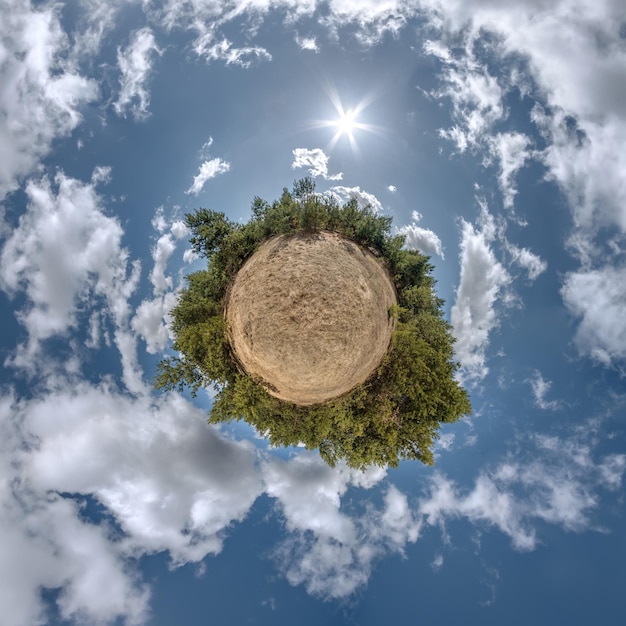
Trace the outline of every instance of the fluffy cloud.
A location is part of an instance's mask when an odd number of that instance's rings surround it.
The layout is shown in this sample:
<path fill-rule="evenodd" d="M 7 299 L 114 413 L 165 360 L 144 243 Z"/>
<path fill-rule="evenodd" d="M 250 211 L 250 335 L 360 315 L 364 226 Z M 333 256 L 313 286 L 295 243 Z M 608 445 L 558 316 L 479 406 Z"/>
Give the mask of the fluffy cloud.
<path fill-rule="evenodd" d="M 256 457 L 252 444 L 231 442 L 224 439 L 213 429 L 206 426 L 204 411 L 194 408 L 179 396 L 169 396 L 154 404 L 147 398 L 130 400 L 103 387 L 80 385 L 72 391 L 66 390 L 30 403 L 25 409 L 23 417 L 26 430 L 41 441 L 23 469 L 33 487 L 40 490 L 85 494 L 97 498 L 113 515 L 127 535 L 121 542 L 127 554 L 169 551 L 174 562 L 198 561 L 221 550 L 225 530 L 232 521 L 243 518 L 262 489 L 255 467 Z M 49 420 L 51 413 L 58 419 Z"/>
<path fill-rule="evenodd" d="M 0 483 L 0 526 L 11 539 L 0 547 L 3 603 L 16 624 L 45 623 L 39 588 L 60 588 L 59 609 L 66 619 L 81 617 L 95 623 L 123 617 L 131 624 L 144 622 L 150 593 L 129 564 L 144 554 L 167 552 L 174 566 L 199 561 L 222 550 L 232 525 L 246 517 L 253 503 L 263 492 L 275 500 L 287 533 L 275 549 L 276 563 L 291 584 L 305 586 L 309 593 L 325 598 L 345 598 L 366 585 L 377 560 L 390 553 L 403 553 L 407 545 L 419 540 L 424 525 L 437 525 L 446 533 L 446 522 L 461 518 L 481 527 L 495 527 L 509 537 L 516 550 L 532 550 L 539 544 L 538 522 L 542 521 L 578 532 L 591 528 L 601 490 L 619 490 L 626 467 L 626 455 L 596 453 L 599 423 L 586 423 L 566 436 L 531 435 L 526 455 L 507 456 L 493 467 L 482 470 L 468 488 L 441 474 L 433 474 L 417 502 L 385 480 L 386 470 L 374 467 L 360 473 L 340 464 L 332 470 L 314 453 L 301 452 L 286 460 L 258 453 L 251 442 L 232 441 L 205 423 L 205 414 L 174 393 L 152 400 L 146 395 L 133 397 L 119 393 L 109 382 L 95 385 L 69 379 L 50 390 L 23 401 L 5 394 L 0 400 L 0 423 L 3 433 L 0 468 L 7 482 Z M 80 497 L 96 499 L 123 534 L 111 532 L 109 525 L 87 521 L 80 513 Z M 383 489 L 382 503 L 353 508 L 359 490 Z M 109 590 L 103 603 L 102 579 Z"/>
<path fill-rule="evenodd" d="M 28 0 L 0 1 L 0 85 L 0 146 L 0 200 L 18 186 L 18 180 L 35 169 L 39 159 L 47 154 L 54 139 L 68 135 L 81 121 L 80 108 L 96 98 L 98 93 L 96 82 L 80 75 L 75 65 L 68 60 L 68 40 L 60 25 L 56 6 L 33 8 Z"/>
<path fill-rule="evenodd" d="M 469 149 L 476 150 L 484 145 L 485 136 L 494 124 L 505 117 L 506 113 L 503 102 L 504 92 L 496 77 L 489 73 L 488 68 L 477 61 L 471 47 L 466 48 L 465 53 L 457 57 L 453 56 L 447 47 L 438 42 L 428 40 L 424 45 L 424 52 L 436 56 L 442 65 L 441 80 L 442 86 L 431 94 L 435 97 L 448 99 L 452 105 L 452 117 L 457 123 L 449 129 L 440 129 L 440 135 L 454 143 L 458 152 L 462 153 Z"/>
<path fill-rule="evenodd" d="M 138 390 L 137 368 L 133 340 L 129 333 L 128 319 L 131 312 L 128 299 L 135 289 L 139 276 L 139 263 L 130 263 L 128 252 L 121 244 L 123 232 L 118 220 L 105 214 L 102 198 L 96 193 L 96 185 L 108 172 L 101 168 L 94 173 L 94 181 L 86 184 L 60 173 L 55 177 L 54 184 L 47 178 L 29 182 L 25 190 L 29 201 L 27 209 L 0 252 L 0 287 L 11 295 L 22 293 L 26 296 L 26 304 L 18 316 L 28 333 L 28 343 L 20 347 L 12 363 L 32 372 L 45 364 L 38 357 L 42 342 L 54 336 L 63 336 L 78 326 L 86 302 L 106 304 L 106 315 L 114 325 L 115 341 L 123 357 L 127 385 Z"/>
<path fill-rule="evenodd" d="M 332 175 L 328 175 L 328 163 L 329 157 L 319 148 L 313 149 L 297 148 L 292 151 L 294 159 L 292 163 L 292 169 L 305 167 L 309 169 L 309 173 L 314 177 L 321 176 L 326 179 L 331 180 L 341 180 L 343 176 L 342 172 Z"/>
<path fill-rule="evenodd" d="M 144 299 L 138 307 L 132 320 L 132 329 L 145 341 L 147 353 L 157 354 L 165 349 L 172 338 L 169 330 L 170 312 L 177 303 L 177 295 L 173 292 L 169 292 L 151 299 Z"/>
<path fill-rule="evenodd" d="M 131 323 L 132 328 L 145 341 L 147 351 L 151 354 L 155 354 L 166 348 L 168 342 L 171 338 L 169 328 L 171 320 L 170 312 L 177 302 L 177 291 L 180 285 L 174 285 L 174 280 L 172 276 L 166 273 L 166 267 L 169 259 L 176 249 L 179 240 L 188 236 L 190 230 L 183 222 L 178 220 L 171 223 L 164 217 L 161 207 L 153 218 L 152 225 L 161 234 L 152 251 L 154 265 L 149 275 L 153 288 L 153 297 L 144 299 L 138 307 Z"/>
<path fill-rule="evenodd" d="M 6 540 L 0 547 L 0 572 L 3 618 L 15 626 L 46 623 L 39 588 L 60 588 L 58 603 L 62 618 L 104 623 L 123 616 L 128 624 L 145 623 L 150 594 L 131 566 L 131 560 L 143 554 L 168 551 L 174 564 L 198 561 L 221 550 L 230 523 L 243 518 L 262 489 L 253 445 L 226 440 L 215 429 L 207 427 L 204 413 L 177 396 L 168 396 L 156 402 L 117 393 L 110 385 L 93 386 L 68 380 L 61 387 L 26 401 L 4 395 L 0 402 L 0 423 L 3 433 L 0 466 L 4 480 L 0 484 L 0 527 Z M 118 534 L 110 526 L 87 521 L 81 512 L 81 497 L 96 498 L 124 533 Z"/>
<path fill-rule="evenodd" d="M 575 224 L 569 240 L 570 248 L 582 263 L 581 271 L 567 277 L 563 290 L 567 305 L 581 321 L 577 342 L 582 351 L 605 363 L 624 359 L 623 351 L 609 346 L 608 339 L 615 338 L 620 346 L 620 325 L 614 330 L 600 320 L 593 298 L 574 302 L 569 296 L 592 281 L 619 274 L 621 265 L 618 253 L 626 236 L 626 182 L 623 175 L 626 157 L 621 147 L 626 140 L 626 54 L 623 45 L 621 4 L 610 0 L 589 0 L 528 3 L 521 0 L 500 5 L 479 1 L 463 3 L 456 0 L 429 0 L 425 3 L 438 17 L 443 40 L 428 43 L 425 50 L 439 57 L 443 70 L 443 85 L 434 95 L 449 98 L 457 124 L 443 131 L 443 136 L 454 141 L 459 152 L 469 148 L 484 151 L 487 164 L 495 160 L 500 164 L 499 181 L 505 206 L 511 206 L 515 195 L 514 175 L 528 158 L 536 159 L 547 168 L 546 178 L 557 184 L 567 199 Z M 501 98 L 513 88 L 537 100 L 530 119 L 544 138 L 545 148 L 529 151 L 529 140 L 521 133 L 494 134 L 485 141 L 485 134 L 509 116 Z M 626 289 L 612 286 L 607 297 L 609 304 L 624 301 Z M 606 249 L 606 232 L 616 230 L 613 249 Z M 485 54 L 496 62 L 489 71 L 483 62 Z M 456 43 L 454 55 L 444 42 L 450 40 Z M 585 322 L 593 320 L 601 322 L 598 331 Z M 496 37 L 486 41 L 483 33 L 492 33 Z M 480 62 L 475 52 L 477 48 L 482 51 Z"/>
<path fill-rule="evenodd" d="M 121 4 L 120 2 L 102 3 L 97 0 L 82 0 L 80 5 L 76 7 L 76 30 L 71 34 L 74 42 L 71 51 L 71 57 L 77 62 L 92 57 L 99 52 L 103 43 L 115 25 L 115 19 Z"/>
<path fill-rule="evenodd" d="M 220 158 L 214 158 L 203 162 L 200 166 L 198 173 L 194 178 L 192 185 L 190 187 L 185 193 L 190 194 L 198 195 L 202 190 L 207 181 L 230 170 L 230 163 Z"/>
<path fill-rule="evenodd" d="M 448 521 L 463 519 L 480 528 L 495 528 L 509 537 L 514 548 L 523 551 L 533 550 L 541 543 L 538 534 L 539 522 L 548 522 L 570 531 L 581 532 L 593 526 L 592 512 L 598 507 L 600 491 L 619 491 L 626 468 L 626 455 L 612 454 L 601 456 L 594 450 L 598 425 L 591 422 L 563 436 L 535 435 L 524 443 L 528 453 L 522 457 L 507 456 L 497 464 L 480 472 L 469 487 L 462 487 L 449 477 L 436 472 L 429 480 L 417 502 L 411 503 L 405 494 L 391 484 L 386 486 L 382 505 L 378 508 L 370 504 L 362 514 L 349 513 L 342 505 L 349 488 L 355 486 L 351 474 L 341 467 L 331 471 L 317 458 L 304 453 L 288 461 L 271 460 L 265 467 L 264 476 L 267 493 L 279 502 L 289 534 L 276 550 L 275 556 L 289 582 L 294 585 L 304 584 L 308 592 L 327 599 L 347 597 L 367 583 L 375 561 L 390 552 L 402 553 L 408 544 L 418 541 L 425 526 L 439 526 L 448 542 L 453 540 L 446 529 Z M 433 567 L 443 566 L 443 558 L 436 557 Z"/>
<path fill-rule="evenodd" d="M 342 202 L 346 202 L 350 200 L 355 199 L 360 207 L 363 208 L 369 206 L 376 212 L 383 212 L 383 206 L 374 194 L 361 190 L 360 186 L 351 187 L 341 186 L 333 186 L 327 190 L 324 194 L 335 198 Z"/>
<path fill-rule="evenodd" d="M 453 127 L 439 130 L 440 136 L 454 143 L 459 153 L 470 151 L 483 154 L 483 166 L 497 165 L 497 178 L 505 208 L 512 209 L 517 191 L 515 181 L 516 174 L 535 154 L 531 149 L 531 139 L 521 132 L 498 132 L 494 130 L 498 124 L 508 118 L 508 111 L 504 103 L 505 95 L 515 86 L 519 87 L 509 75 L 495 76 L 485 63 L 478 61 L 474 48 L 480 41 L 468 37 L 461 55 L 454 55 L 440 42 L 428 40 L 424 46 L 424 52 L 438 58 L 443 67 L 439 78 L 443 86 L 430 92 L 431 97 L 448 100 L 452 106 Z"/>
<path fill-rule="evenodd" d="M 567 275 L 562 290 L 563 299 L 569 310 L 580 322 L 576 335 L 576 344 L 582 353 L 605 365 L 623 362 L 626 357 L 626 321 L 624 315 L 626 308 L 626 266 L 605 266 L 594 270 L 573 272 Z"/>
<path fill-rule="evenodd" d="M 538 544 L 536 522 L 540 520 L 561 526 L 567 530 L 580 532 L 590 527 L 590 512 L 598 506 L 597 489 L 617 490 L 621 484 L 626 465 L 626 455 L 607 455 L 596 461 L 590 442 L 590 437 L 595 429 L 590 423 L 566 437 L 534 435 L 528 459 L 506 460 L 478 476 L 471 489 L 462 490 L 449 479 L 439 474 L 433 477 L 428 496 L 419 501 L 419 511 L 428 525 L 443 525 L 448 519 L 465 518 L 475 524 L 495 527 L 510 537 L 513 546 L 519 550 L 533 550 Z"/>
<path fill-rule="evenodd" d="M 319 52 L 319 48 L 316 42 L 316 37 L 303 37 L 296 35 L 295 40 L 302 50 L 307 50 L 315 52 Z"/>
<path fill-rule="evenodd" d="M 418 222 L 422 219 L 422 215 L 418 211 L 413 211 L 412 216 L 413 221 L 412 224 L 398 228 L 397 232 L 405 236 L 406 240 L 405 244 L 407 248 L 418 250 L 423 253 L 429 255 L 436 254 L 443 259 L 444 255 L 442 242 L 436 234 L 431 230 L 418 226 Z"/>
<path fill-rule="evenodd" d="M 451 320 L 457 340 L 456 353 L 462 365 L 461 374 L 466 380 L 477 382 L 483 379 L 489 371 L 486 362 L 486 350 L 488 346 L 490 333 L 499 324 L 495 306 L 502 289 L 510 283 L 511 277 L 504 267 L 496 258 L 490 246 L 496 236 L 496 227 L 492 216 L 483 208 L 479 229 L 462 219 L 462 230 L 460 258 L 461 267 L 460 282 L 456 295 L 456 299 L 451 311 Z"/>
<path fill-rule="evenodd" d="M 0 445 L 0 531 L 5 539 L 0 546 L 0 598 L 5 623 L 17 626 L 48 623 L 40 592 L 42 588 L 59 590 L 58 602 L 59 613 L 64 620 L 84 620 L 93 623 L 108 623 L 121 616 L 131 624 L 144 623 L 147 617 L 149 596 L 148 588 L 139 581 L 123 552 L 121 545 L 108 526 L 89 523 L 82 517 L 80 502 L 60 496 L 56 491 L 39 491 L 31 484 L 28 451 L 35 451 L 37 442 L 28 428 L 23 429 L 20 422 L 28 412 L 28 406 L 5 393 L 0 400 L 0 425 L 3 435 Z M 60 415 L 46 413 L 48 425 L 52 425 Z"/>
<path fill-rule="evenodd" d="M 372 509 L 365 516 L 352 518 L 344 514 L 338 513 L 350 530 L 350 536 L 343 537 L 309 528 L 307 524 L 292 529 L 291 536 L 279 546 L 276 556 L 280 558 L 287 580 L 293 585 L 304 584 L 309 593 L 327 599 L 346 598 L 368 583 L 375 560 L 390 552 L 402 552 L 407 543 L 413 543 L 418 539 L 421 523 L 410 508 L 405 495 L 392 485 L 385 492 L 382 509 Z"/>
<path fill-rule="evenodd" d="M 134 32 L 129 45 L 124 51 L 119 47 L 117 53 L 118 65 L 121 73 L 120 82 L 120 92 L 117 100 L 114 104 L 115 111 L 120 115 L 124 115 L 129 108 L 136 119 L 143 119 L 147 117 L 150 98 L 149 93 L 145 87 L 151 71 L 154 52 L 162 54 L 157 46 L 151 29 L 146 27 Z"/>
<path fill-rule="evenodd" d="M 275 556 L 289 582 L 293 585 L 304 584 L 309 593 L 327 598 L 344 598 L 365 585 L 370 575 L 373 560 L 381 555 L 387 527 L 397 532 L 396 515 L 393 511 L 386 517 L 387 525 L 369 523 L 369 530 L 364 527 L 364 520 L 354 519 L 341 510 L 341 498 L 351 485 L 370 488 L 385 476 L 384 470 L 372 468 L 365 475 L 349 470 L 343 465 L 334 470 L 325 465 L 316 454 L 304 453 L 287 462 L 272 459 L 263 467 L 267 494 L 278 500 L 290 535 L 277 548 Z M 373 538 L 370 533 L 376 528 L 377 537 Z"/>
<path fill-rule="evenodd" d="M 419 7 L 417 3 L 400 0 L 390 0 L 382 3 L 375 0 L 339 0 L 332 3 L 330 12 L 319 21 L 329 29 L 332 35 L 337 37 L 340 30 L 349 27 L 356 27 L 352 33 L 363 45 L 372 46 L 380 42 L 385 35 L 397 36 L 406 25 L 408 19 L 418 13 Z"/>
<path fill-rule="evenodd" d="M 547 178 L 556 182 L 567 196 L 574 220 L 574 230 L 569 239 L 570 248 L 579 259 L 585 271 L 591 266 L 612 265 L 612 259 L 623 246 L 626 235 L 626 184 L 622 169 L 626 164 L 618 147 L 626 138 L 626 118 L 622 121 L 612 118 L 602 125 L 589 121 L 584 123 L 558 110 L 549 116 L 540 106 L 533 109 L 533 119 L 549 141 L 548 145 L 541 155 L 543 162 L 548 168 Z M 612 251 L 606 247 L 606 234 L 614 230 L 616 243 Z"/>

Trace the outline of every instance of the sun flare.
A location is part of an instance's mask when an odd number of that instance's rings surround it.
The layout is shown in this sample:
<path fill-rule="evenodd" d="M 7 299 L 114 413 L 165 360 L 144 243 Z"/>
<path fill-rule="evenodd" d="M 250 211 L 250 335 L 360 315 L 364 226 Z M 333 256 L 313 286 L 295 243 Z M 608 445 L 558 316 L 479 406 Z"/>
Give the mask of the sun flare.
<path fill-rule="evenodd" d="M 370 95 L 360 100 L 356 105 L 345 108 L 334 86 L 330 85 L 326 85 L 325 90 L 336 112 L 336 117 L 333 119 L 317 120 L 310 125 L 318 128 L 329 127 L 334 129 L 334 133 L 328 144 L 327 149 L 332 150 L 344 136 L 347 139 L 354 154 L 359 154 L 359 150 L 356 137 L 358 131 L 364 131 L 380 135 L 384 134 L 383 128 L 360 120 L 360 115 L 371 103 L 374 99 L 374 95 Z"/>
<path fill-rule="evenodd" d="M 350 135 L 357 126 L 356 119 L 356 113 L 357 113 L 354 109 L 350 109 L 345 112 L 341 112 L 339 117 L 336 122 L 336 126 L 338 131 L 342 134 L 346 134 Z"/>

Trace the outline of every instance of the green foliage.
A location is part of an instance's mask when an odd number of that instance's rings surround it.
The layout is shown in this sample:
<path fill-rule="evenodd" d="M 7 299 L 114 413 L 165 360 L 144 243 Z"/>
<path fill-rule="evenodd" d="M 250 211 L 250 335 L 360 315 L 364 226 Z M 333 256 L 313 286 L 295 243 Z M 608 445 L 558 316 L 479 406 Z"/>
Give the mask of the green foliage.
<path fill-rule="evenodd" d="M 404 236 L 391 236 L 391 218 L 377 215 L 370 207 L 360 208 L 354 199 L 341 206 L 333 199 L 317 195 L 311 178 L 295 181 L 293 192 L 284 189 L 280 199 L 271 204 L 257 197 L 252 202 L 252 219 L 244 226 L 229 221 L 223 213 L 202 209 L 186 216 L 194 250 L 208 259 L 208 268 L 190 275 L 173 312 L 174 348 L 181 356 L 160 361 L 154 386 L 164 390 L 190 389 L 193 396 L 202 387 L 213 385 L 218 389 L 208 419 L 212 423 L 244 419 L 269 438 L 271 444 L 285 446 L 303 444 L 309 449 L 319 449 L 322 458 L 331 465 L 344 458 L 351 467 L 362 468 L 370 464 L 397 466 L 400 459 L 415 459 L 427 464 L 433 464 L 432 450 L 441 423 L 451 423 L 472 411 L 466 391 L 453 379 L 458 363 L 454 362 L 452 329 L 442 316 L 443 301 L 436 297 L 429 259 L 418 252 L 404 249 Z M 227 290 L 238 270 L 264 240 L 274 235 L 332 230 L 368 248 L 385 263 L 395 284 L 399 303 L 390 308 L 390 313 L 397 321 L 389 349 L 377 370 L 366 382 L 341 398 L 309 407 L 290 404 L 268 394 L 260 381 L 254 380 L 238 366 L 226 335 L 224 305 Z"/>

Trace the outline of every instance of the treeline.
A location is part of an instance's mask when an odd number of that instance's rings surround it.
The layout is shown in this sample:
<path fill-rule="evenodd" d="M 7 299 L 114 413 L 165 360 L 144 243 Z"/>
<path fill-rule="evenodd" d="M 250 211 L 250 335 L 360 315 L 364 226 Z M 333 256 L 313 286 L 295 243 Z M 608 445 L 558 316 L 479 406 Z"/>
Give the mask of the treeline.
<path fill-rule="evenodd" d="M 453 379 L 458 365 L 454 360 L 453 339 L 449 325 L 442 317 L 442 301 L 434 294 L 433 268 L 424 254 L 403 248 L 405 236 L 391 234 L 391 218 L 378 215 L 370 207 L 360 208 L 355 199 L 341 205 L 335 199 L 316 194 L 311 178 L 295 182 L 291 193 L 285 188 L 280 198 L 271 204 L 257 197 L 252 203 L 252 219 L 242 226 L 227 219 L 224 213 L 202 209 L 186 216 L 193 249 L 208 260 L 207 269 L 191 274 L 172 313 L 173 347 L 181 356 L 162 359 L 155 381 L 156 388 L 181 391 L 187 386 L 194 395 L 200 387 L 212 385 L 218 389 L 208 418 L 211 423 L 244 419 L 267 436 L 272 444 L 287 446 L 302 443 L 309 449 L 316 449 L 331 466 L 343 457 L 352 468 L 375 464 L 396 466 L 402 458 L 433 464 L 432 448 L 441 423 L 453 422 L 472 411 L 466 391 Z M 227 338 L 224 315 L 224 301 L 229 284 L 248 257 L 270 236 L 332 230 L 373 251 L 387 267 L 396 287 L 398 303 L 389 313 L 398 318 L 389 349 L 376 372 L 363 384 L 341 398 L 320 405 L 302 406 L 287 403 L 267 394 L 261 382 L 239 370 Z"/>

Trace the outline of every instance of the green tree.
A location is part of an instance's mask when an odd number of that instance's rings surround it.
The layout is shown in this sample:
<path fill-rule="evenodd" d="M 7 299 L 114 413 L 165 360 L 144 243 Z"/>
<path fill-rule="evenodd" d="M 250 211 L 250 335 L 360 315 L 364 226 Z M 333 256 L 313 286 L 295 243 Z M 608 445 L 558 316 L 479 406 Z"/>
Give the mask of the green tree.
<path fill-rule="evenodd" d="M 154 385 L 159 389 L 180 391 L 188 387 L 192 394 L 212 384 L 218 390 L 208 417 L 211 424 L 243 419 L 265 434 L 273 445 L 289 446 L 302 443 L 309 449 L 318 449 L 323 459 L 332 466 L 341 459 L 357 469 L 372 464 L 396 466 L 402 458 L 433 464 L 432 448 L 441 424 L 453 422 L 472 411 L 467 394 L 454 378 L 458 365 L 454 360 L 453 335 L 442 313 L 443 301 L 435 295 L 432 267 L 427 256 L 404 248 L 404 237 L 391 234 L 391 218 L 377 215 L 371 207 L 360 208 L 354 199 L 340 206 L 334 199 L 316 195 L 313 180 L 306 178 L 294 183 L 293 193 L 284 188 L 281 198 L 271 204 L 257 197 L 252 201 L 252 219 L 244 226 L 229 221 L 223 213 L 202 209 L 186 216 L 193 249 L 208 260 L 207 268 L 189 275 L 172 314 L 173 348 L 179 356 L 164 359 L 159 365 Z M 239 366 L 230 345 L 224 319 L 224 304 L 227 290 L 239 269 L 264 240 L 275 235 L 317 231 L 332 230 L 374 251 L 387 266 L 397 289 L 398 304 L 389 311 L 397 320 L 389 349 L 377 370 L 367 381 L 346 395 L 323 404 L 302 406 L 284 402 L 267 393 L 262 381 L 253 379 Z"/>

